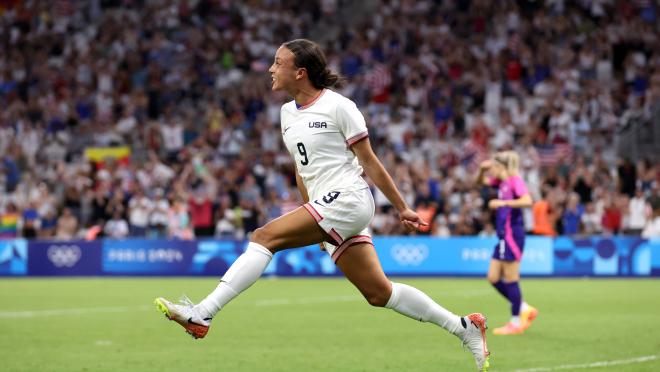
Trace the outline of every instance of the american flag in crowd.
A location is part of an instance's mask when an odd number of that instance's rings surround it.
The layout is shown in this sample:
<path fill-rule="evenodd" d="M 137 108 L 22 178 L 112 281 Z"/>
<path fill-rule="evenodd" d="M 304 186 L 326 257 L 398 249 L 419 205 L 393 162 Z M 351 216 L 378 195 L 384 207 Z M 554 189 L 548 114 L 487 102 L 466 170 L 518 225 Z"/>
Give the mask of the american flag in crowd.
<path fill-rule="evenodd" d="M 477 170 L 481 162 L 488 159 L 488 150 L 483 146 L 479 144 L 472 140 L 468 140 L 463 144 L 461 154 L 461 162 L 463 166 L 467 168 L 471 172 Z"/>
<path fill-rule="evenodd" d="M 555 143 L 557 144 L 537 145 L 535 146 L 539 156 L 539 161 L 541 166 L 549 166 L 558 164 L 562 159 L 569 158 L 573 156 L 573 150 L 571 145 L 567 143 Z"/>
<path fill-rule="evenodd" d="M 383 94 L 390 85 L 392 81 L 391 74 L 387 66 L 378 62 L 372 69 L 367 72 L 365 76 L 365 80 L 369 87 L 373 95 L 378 95 Z"/>

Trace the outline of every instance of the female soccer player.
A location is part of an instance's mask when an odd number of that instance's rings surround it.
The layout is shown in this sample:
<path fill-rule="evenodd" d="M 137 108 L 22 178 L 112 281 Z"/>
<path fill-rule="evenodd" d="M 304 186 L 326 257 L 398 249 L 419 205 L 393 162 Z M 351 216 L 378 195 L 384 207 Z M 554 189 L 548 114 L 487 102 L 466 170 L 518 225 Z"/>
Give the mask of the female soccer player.
<path fill-rule="evenodd" d="M 390 282 L 383 272 L 372 242 L 368 227 L 374 214 L 374 202 L 367 183 L 361 176 L 363 170 L 385 194 L 397 210 L 402 224 L 410 231 L 426 225 L 405 202 L 385 169 L 371 148 L 364 118 L 353 102 L 330 89 L 338 83 L 339 77 L 327 68 L 325 55 L 316 43 L 303 39 L 298 39 L 281 44 L 269 71 L 272 77 L 272 91 L 284 90 L 295 99 L 281 107 L 281 129 L 285 145 L 295 161 L 297 186 L 307 204 L 278 218 L 255 230 L 245 251 L 229 268 L 214 291 L 196 306 L 188 302 L 176 304 L 161 298 L 155 300 L 158 307 L 168 318 L 180 324 L 195 338 L 203 338 L 208 331 L 211 319 L 231 300 L 254 283 L 261 275 L 275 253 L 281 250 L 321 243 L 339 268 L 373 306 L 386 307 L 416 320 L 434 323 L 460 338 L 473 354 L 479 370 L 487 370 L 489 354 L 485 337 L 486 319 L 482 314 L 476 313 L 460 317 L 442 307 L 421 291 L 405 284 Z"/>
<path fill-rule="evenodd" d="M 539 312 L 523 301 L 519 285 L 520 275 L 520 263 L 524 247 L 525 232 L 522 213 L 521 209 L 531 207 L 532 201 L 524 182 L 518 174 L 519 160 L 517 153 L 510 151 L 503 151 L 495 154 L 493 158 L 481 163 L 476 183 L 498 187 L 498 198 L 489 201 L 488 207 L 495 210 L 496 216 L 496 230 L 499 242 L 495 247 L 490 264 L 488 275 L 488 280 L 511 304 L 512 319 L 504 326 L 494 329 L 493 333 L 499 335 L 520 334 L 527 328 Z M 490 177 L 484 177 L 487 171 Z"/>

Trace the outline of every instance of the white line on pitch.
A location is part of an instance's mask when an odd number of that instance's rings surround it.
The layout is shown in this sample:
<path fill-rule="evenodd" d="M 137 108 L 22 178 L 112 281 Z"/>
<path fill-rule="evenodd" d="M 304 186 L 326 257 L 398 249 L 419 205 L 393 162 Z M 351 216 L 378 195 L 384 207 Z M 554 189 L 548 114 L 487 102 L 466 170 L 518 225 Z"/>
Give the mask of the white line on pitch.
<path fill-rule="evenodd" d="M 621 365 L 641 363 L 658 360 L 658 355 L 649 355 L 629 359 L 611 360 L 580 364 L 571 364 L 548 367 L 542 367 L 536 368 L 515 370 L 514 372 L 542 372 L 562 370 L 583 369 L 603 367 L 608 367 Z"/>
<path fill-rule="evenodd" d="M 151 306 L 140 306 L 136 307 L 115 307 L 93 308 L 78 308 L 60 309 L 38 310 L 16 311 L 0 311 L 0 318 L 19 318 L 42 317 L 66 315 L 79 315 L 93 313 L 116 313 L 140 310 L 146 310 L 152 308 Z"/>

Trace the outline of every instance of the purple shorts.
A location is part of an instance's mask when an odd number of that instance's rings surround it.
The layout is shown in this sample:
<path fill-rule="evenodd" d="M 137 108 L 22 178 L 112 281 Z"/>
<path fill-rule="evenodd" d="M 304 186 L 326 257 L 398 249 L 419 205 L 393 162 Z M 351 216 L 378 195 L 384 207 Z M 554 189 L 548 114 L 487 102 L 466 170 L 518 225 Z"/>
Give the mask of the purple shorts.
<path fill-rule="evenodd" d="M 523 255 L 525 235 L 517 236 L 513 235 L 508 238 L 501 238 L 494 248 L 494 251 L 492 257 L 493 259 L 505 261 L 520 261 Z"/>

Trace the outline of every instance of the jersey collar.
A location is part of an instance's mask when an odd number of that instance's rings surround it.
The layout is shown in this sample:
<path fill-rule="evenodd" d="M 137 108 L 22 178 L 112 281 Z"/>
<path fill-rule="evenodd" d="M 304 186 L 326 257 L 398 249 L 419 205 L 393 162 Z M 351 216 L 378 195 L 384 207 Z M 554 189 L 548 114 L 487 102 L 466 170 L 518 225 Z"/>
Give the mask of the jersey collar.
<path fill-rule="evenodd" d="M 324 87 L 319 93 L 313 100 L 308 103 L 303 105 L 299 105 L 297 101 L 296 103 L 294 100 L 297 109 L 299 110 L 303 110 L 310 107 L 315 103 L 322 97 L 326 90 Z"/>

